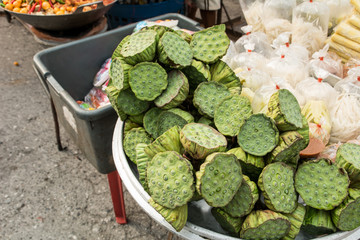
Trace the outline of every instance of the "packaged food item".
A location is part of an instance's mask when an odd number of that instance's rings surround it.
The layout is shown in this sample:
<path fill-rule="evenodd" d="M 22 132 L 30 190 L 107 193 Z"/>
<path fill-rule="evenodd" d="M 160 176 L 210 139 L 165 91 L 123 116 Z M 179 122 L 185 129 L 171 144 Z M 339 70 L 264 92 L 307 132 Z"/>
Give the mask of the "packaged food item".
<path fill-rule="evenodd" d="M 256 91 L 258 89 L 262 86 L 267 85 L 271 83 L 271 79 L 270 75 L 266 72 L 255 68 L 248 68 L 236 75 L 244 81 L 242 81 L 243 87 L 245 87 L 251 89 L 252 91 Z"/>
<path fill-rule="evenodd" d="M 309 134 L 310 138 L 315 138 L 320 140 L 326 146 L 329 142 L 330 137 L 330 133 L 323 128 L 321 124 L 309 123 Z"/>
<path fill-rule="evenodd" d="M 82 101 L 78 100 L 80 101 L 76 101 L 82 109 L 89 110 L 95 110 L 95 108 L 90 104 L 86 102 Z"/>
<path fill-rule="evenodd" d="M 85 97 L 85 102 L 91 103 L 92 106 L 96 109 L 107 105 L 110 104 L 109 100 L 107 96 L 102 90 L 101 88 L 93 87 Z"/>
<path fill-rule="evenodd" d="M 243 67 L 248 68 L 263 69 L 267 61 L 266 57 L 265 57 L 261 54 L 255 52 L 255 44 L 250 41 L 243 46 L 247 50 L 234 56 L 230 61 L 230 62 L 229 66 L 234 70 L 240 67 L 245 68 Z"/>
<path fill-rule="evenodd" d="M 344 71 L 343 76 L 344 78 L 348 76 L 348 71 L 353 68 L 358 67 L 360 66 L 360 59 L 351 58 L 343 65 L 343 69 Z"/>
<path fill-rule="evenodd" d="M 309 123 L 312 123 L 323 129 L 329 134 L 330 134 L 332 125 L 331 122 L 330 114 L 326 105 L 324 101 L 314 100 L 310 100 L 306 102 L 306 103 L 302 108 L 302 113 L 305 117 Z"/>
<path fill-rule="evenodd" d="M 264 27 L 261 18 L 263 12 L 264 2 L 266 0 L 239 0 L 240 4 L 242 10 L 247 23 L 248 24 L 253 26 L 253 31 L 256 32 L 264 32 Z"/>
<path fill-rule="evenodd" d="M 339 143 L 334 143 L 327 146 L 326 146 L 324 150 L 319 154 L 318 159 L 325 158 L 331 160 L 334 164 L 336 160 L 336 153 L 338 149 L 342 144 L 341 142 L 337 142 Z"/>
<path fill-rule="evenodd" d="M 110 79 L 109 72 L 110 67 L 111 63 L 111 58 L 108 58 L 102 65 L 100 69 L 95 76 L 93 83 L 93 84 L 95 87 L 99 87 L 103 85 L 107 81 Z"/>
<path fill-rule="evenodd" d="M 233 58 L 237 55 L 239 54 L 236 49 L 235 44 L 233 41 L 230 41 L 230 44 L 228 49 L 226 53 L 222 58 L 221 60 L 228 64 L 230 67 L 231 59 Z"/>
<path fill-rule="evenodd" d="M 354 88 L 354 85 L 358 87 L 360 87 L 360 67 L 357 67 L 350 69 L 348 73 L 348 76 L 345 78 L 336 83 L 334 87 L 335 89 L 336 90 L 340 92 L 347 92 L 351 91 L 355 89 L 355 90 L 358 88 Z M 360 95 L 360 92 L 359 93 Z"/>
<path fill-rule="evenodd" d="M 290 42 L 291 32 L 284 32 L 280 34 L 279 34 L 275 40 L 273 42 L 272 47 L 275 49 L 280 49 L 280 47 L 285 46 L 287 49 L 288 54 L 291 56 L 297 56 L 295 57 L 299 59 L 305 64 L 307 64 L 309 60 L 309 55 L 308 50 L 304 47 L 300 45 L 295 44 Z"/>
<path fill-rule="evenodd" d="M 327 32 L 331 33 L 332 29 L 338 24 L 347 16 L 351 13 L 352 7 L 349 0 L 317 0 L 326 3 L 329 9 L 329 25 L 328 27 L 329 31 Z"/>
<path fill-rule="evenodd" d="M 341 78 L 343 77 L 343 66 L 340 59 L 338 60 L 332 59 L 328 53 L 329 47 L 328 43 L 323 48 L 316 52 L 312 55 L 312 58 L 309 63 L 310 67 L 310 70 L 312 74 L 318 69 L 322 69 Z"/>

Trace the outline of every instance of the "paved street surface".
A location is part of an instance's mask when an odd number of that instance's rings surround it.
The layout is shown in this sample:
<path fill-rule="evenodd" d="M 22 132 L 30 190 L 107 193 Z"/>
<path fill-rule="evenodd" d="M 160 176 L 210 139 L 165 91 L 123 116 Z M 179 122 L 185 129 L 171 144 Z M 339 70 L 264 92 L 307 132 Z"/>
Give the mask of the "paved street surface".
<path fill-rule="evenodd" d="M 106 175 L 101 174 L 88 162 L 63 129 L 61 127 L 61 136 L 63 145 L 67 147 L 66 151 L 58 151 L 56 146 L 54 126 L 48 99 L 42 86 L 32 67 L 34 54 L 48 47 L 36 42 L 32 34 L 15 19 L 9 24 L 4 16 L 0 16 L 0 192 L 0 239 L 8 240 L 29 239 L 43 240 L 60 239 L 132 239 L 141 240 L 170 239 L 167 230 L 152 220 L 137 204 L 125 189 L 125 202 L 128 224 L 120 225 L 116 223 Z M 15 60 L 20 66 L 14 65 Z M 173 236 L 175 240 L 180 238 Z"/>

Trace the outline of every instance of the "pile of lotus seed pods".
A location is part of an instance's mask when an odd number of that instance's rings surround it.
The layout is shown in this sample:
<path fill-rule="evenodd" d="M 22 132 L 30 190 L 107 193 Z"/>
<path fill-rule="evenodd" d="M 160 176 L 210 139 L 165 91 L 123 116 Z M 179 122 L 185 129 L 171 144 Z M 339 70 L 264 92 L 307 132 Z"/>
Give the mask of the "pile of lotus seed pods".
<path fill-rule="evenodd" d="M 360 146 L 352 143 L 343 144 L 338 150 L 335 163 L 325 159 L 301 159 L 299 153 L 309 145 L 309 127 L 296 99 L 288 90 L 280 89 L 270 97 L 266 114 L 262 113 L 253 114 L 250 100 L 241 94 L 241 81 L 221 58 L 225 55 L 230 43 L 223 24 L 196 32 L 192 35 L 162 26 L 147 27 L 123 39 L 113 53 L 110 71 L 111 80 L 106 90 L 112 105 L 124 124 L 123 149 L 129 159 L 137 165 L 141 184 L 151 197 L 149 202 L 177 231 L 181 231 L 187 220 L 189 202 L 204 199 L 212 208 L 211 212 L 220 225 L 231 235 L 246 239 L 294 239 L 302 229 L 310 237 L 341 231 L 351 230 L 360 227 Z"/>

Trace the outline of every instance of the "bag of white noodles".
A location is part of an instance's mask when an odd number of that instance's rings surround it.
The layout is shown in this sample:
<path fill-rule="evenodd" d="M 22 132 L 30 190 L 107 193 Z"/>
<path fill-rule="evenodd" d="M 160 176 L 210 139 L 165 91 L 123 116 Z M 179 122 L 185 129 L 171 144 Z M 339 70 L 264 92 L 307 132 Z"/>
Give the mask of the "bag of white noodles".
<path fill-rule="evenodd" d="M 348 92 L 350 89 L 347 88 L 353 88 L 354 86 L 355 85 L 359 87 L 360 87 L 360 66 L 350 69 L 348 72 L 348 76 L 345 78 L 336 83 L 334 87 L 338 92 Z"/>
<path fill-rule="evenodd" d="M 331 123 L 330 114 L 326 105 L 324 101 L 318 100 L 311 100 L 307 102 L 306 102 L 305 106 L 302 107 L 302 113 L 305 117 L 307 120 L 309 124 L 309 133 L 310 137 L 319 139 L 320 140 L 326 145 L 328 144 L 330 138 L 330 134 L 332 125 Z"/>
<path fill-rule="evenodd" d="M 295 90 L 304 97 L 305 101 L 307 102 L 311 100 L 319 100 L 325 102 L 328 110 L 333 106 L 335 100 L 338 95 L 338 93 L 329 83 L 322 81 L 329 76 L 328 72 L 322 69 L 317 69 L 314 74 L 315 77 L 309 77 L 304 80 L 299 82 L 296 86 Z"/>
<path fill-rule="evenodd" d="M 328 30 L 329 16 L 329 9 L 326 3 L 309 0 L 307 0 L 294 8 L 293 15 L 292 23 L 293 27 L 292 32 L 292 42 L 299 45 L 306 47 L 308 49 L 310 56 L 315 52 L 322 48 L 327 37 Z"/>
<path fill-rule="evenodd" d="M 235 43 L 234 42 L 230 40 L 230 44 L 225 55 L 223 56 L 221 60 L 225 62 L 226 63 L 230 66 L 231 59 L 237 55 L 238 53 L 235 47 Z M 234 70 L 233 68 L 232 70 Z"/>
<path fill-rule="evenodd" d="M 244 33 L 244 35 L 238 39 L 235 43 L 235 49 L 236 47 L 238 53 L 246 52 L 247 50 L 244 46 L 248 43 L 253 43 L 254 45 L 254 49 L 253 51 L 263 55 L 264 56 L 268 58 L 272 56 L 273 54 L 273 49 L 270 44 L 269 40 L 267 38 L 266 34 L 263 32 L 253 32 L 253 28 L 252 25 L 248 25 L 241 27 L 241 29 Z"/>
<path fill-rule="evenodd" d="M 284 32 L 292 31 L 292 23 L 291 25 L 293 10 L 296 5 L 296 0 L 266 0 L 264 5 L 262 17 L 262 21 L 265 29 L 265 32 L 270 42 L 271 42 L 280 34 Z"/>
<path fill-rule="evenodd" d="M 253 27 L 253 31 L 256 32 L 264 32 L 264 27 L 262 23 L 261 18 L 263 10 L 265 0 L 239 0 L 240 4 L 242 10 L 247 24 L 252 25 Z"/>
<path fill-rule="evenodd" d="M 266 72 L 255 68 L 250 66 L 246 67 L 248 68 L 242 68 L 241 71 L 237 71 L 240 70 L 239 68 L 233 72 L 237 73 L 236 74 L 241 80 L 241 82 L 243 87 L 251 89 L 253 91 L 255 91 L 261 87 L 261 86 L 270 84 L 271 83 L 271 79 L 270 75 Z"/>
<path fill-rule="evenodd" d="M 287 49 L 288 54 L 291 56 L 295 56 L 300 59 L 304 64 L 308 63 L 309 59 L 309 55 L 307 50 L 305 47 L 292 43 L 290 43 L 291 32 L 285 32 L 280 34 L 279 35 L 274 41 L 273 40 L 272 47 L 275 49 L 280 49 L 281 46 L 285 46 Z"/>
<path fill-rule="evenodd" d="M 320 1 L 325 2 L 329 8 L 329 24 L 328 29 L 329 27 L 329 34 L 333 28 L 338 24 L 347 16 L 351 14 L 352 6 L 349 0 L 317 0 Z"/>
<path fill-rule="evenodd" d="M 271 58 L 266 66 L 267 70 L 272 77 L 280 77 L 286 79 L 288 83 L 290 83 L 292 87 L 295 87 L 297 83 L 303 80 L 308 77 L 308 70 L 307 63 L 304 63 L 300 56 L 297 56 L 293 53 L 289 52 L 288 48 L 284 46 L 280 46 L 280 47 L 276 52 L 276 57 Z"/>
<path fill-rule="evenodd" d="M 290 91 L 296 98 L 301 106 L 305 103 L 303 99 L 285 79 L 277 77 L 273 77 L 270 83 L 266 85 L 261 86 L 258 90 L 255 91 L 252 102 L 252 109 L 254 114 L 257 113 L 266 113 L 267 111 L 267 105 L 272 94 L 279 90 L 280 89 L 286 89 Z"/>
<path fill-rule="evenodd" d="M 357 85 L 351 83 L 347 83 L 351 86 L 342 88 L 342 92 L 338 95 L 333 106 L 330 110 L 330 116 L 332 120 L 332 130 L 330 136 L 330 142 L 334 143 L 339 142 L 345 142 L 355 138 L 360 135 L 360 87 Z"/>
<path fill-rule="evenodd" d="M 330 57 L 329 53 L 328 55 L 329 46 L 327 43 L 323 48 L 316 52 L 312 55 L 312 58 L 309 63 L 310 67 L 310 73 L 312 74 L 319 68 L 327 71 L 331 74 L 335 75 L 341 78 L 343 77 L 343 66 L 341 62 L 341 59 L 336 60 Z"/>
<path fill-rule="evenodd" d="M 264 69 L 265 66 L 268 60 L 263 55 L 256 52 L 255 51 L 255 44 L 249 40 L 249 42 L 248 42 L 244 45 L 245 51 L 234 56 L 230 61 L 229 67 L 230 66 L 236 73 L 236 69 L 241 67 L 242 68 L 247 68 Z"/>

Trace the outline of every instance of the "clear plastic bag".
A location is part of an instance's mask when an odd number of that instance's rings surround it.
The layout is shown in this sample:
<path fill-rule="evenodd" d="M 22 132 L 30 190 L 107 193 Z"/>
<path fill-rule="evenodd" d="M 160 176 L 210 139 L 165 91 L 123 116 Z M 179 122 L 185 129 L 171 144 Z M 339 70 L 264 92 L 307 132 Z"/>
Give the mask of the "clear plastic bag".
<path fill-rule="evenodd" d="M 103 85 L 104 83 L 110 79 L 109 72 L 110 67 L 111 63 L 111 58 L 108 58 L 103 64 L 100 69 L 95 76 L 93 83 L 93 84 L 95 87 L 99 87 Z"/>
<path fill-rule="evenodd" d="M 230 67 L 231 59 L 234 58 L 237 54 L 238 56 L 238 53 L 236 49 L 235 44 L 233 41 L 230 41 L 230 44 L 228 49 L 226 53 L 222 58 L 221 60 L 228 64 Z"/>
<path fill-rule="evenodd" d="M 357 90 L 356 86 L 359 87 L 360 87 L 360 67 L 356 67 L 349 70 L 348 75 L 347 77 L 339 81 L 334 87 L 338 92 L 352 92 Z M 359 94 L 360 94 L 360 92 L 356 93 Z"/>
<path fill-rule="evenodd" d="M 310 0 L 311 1 L 306 1 L 294 8 L 292 21 L 293 29 L 292 42 L 299 45 L 306 47 L 311 55 L 322 48 L 327 37 L 328 30 L 329 16 L 329 9 L 325 2 L 317 2 Z"/>
<path fill-rule="evenodd" d="M 280 34 L 279 35 L 273 42 L 272 47 L 276 49 L 281 49 L 279 48 L 283 46 L 287 47 L 287 51 L 290 56 L 297 56 L 295 57 L 299 59 L 305 64 L 307 64 L 309 60 L 309 55 L 308 50 L 304 47 L 296 44 L 290 43 L 291 32 L 284 32 Z"/>
<path fill-rule="evenodd" d="M 326 44 L 323 49 L 320 50 L 316 52 L 312 55 L 312 58 L 309 63 L 311 72 L 313 75 L 318 68 L 322 69 L 341 78 L 343 77 L 343 66 L 340 59 L 336 60 L 330 57 L 328 53 L 329 47 L 328 43 Z"/>
<path fill-rule="evenodd" d="M 264 0 L 239 0 L 241 8 L 243 12 L 245 18 L 248 25 L 252 25 L 253 27 L 253 31 L 256 32 L 264 32 L 264 27 L 261 19 L 262 13 L 263 15 Z"/>
<path fill-rule="evenodd" d="M 326 3 L 329 9 L 329 24 L 328 29 L 329 27 L 329 32 L 331 32 L 331 29 L 335 27 L 342 20 L 351 13 L 352 7 L 349 1 L 350 0 L 317 0 Z"/>
<path fill-rule="evenodd" d="M 310 138 L 314 138 L 318 139 L 324 143 L 324 145 L 327 145 L 329 141 L 330 137 L 330 133 L 323 128 L 322 128 L 321 124 L 309 123 L 309 136 Z"/>
<path fill-rule="evenodd" d="M 231 59 L 229 65 L 232 69 L 236 69 L 242 67 L 242 68 L 259 69 L 263 69 L 267 61 L 269 60 L 261 54 L 260 54 L 254 51 L 255 46 L 256 45 L 252 43 L 248 43 L 244 46 L 246 50 L 247 51 L 238 54 Z"/>
<path fill-rule="evenodd" d="M 344 68 L 344 72 L 343 76 L 346 77 L 348 76 L 348 72 L 353 68 L 358 67 L 360 67 L 360 59 L 358 59 L 352 58 L 348 60 L 344 65 L 343 70 Z"/>
<path fill-rule="evenodd" d="M 93 87 L 89 92 L 84 98 L 85 102 L 90 104 L 96 109 L 107 105 L 110 104 L 109 100 L 106 94 L 106 93 L 103 92 L 101 88 Z"/>
<path fill-rule="evenodd" d="M 238 39 L 235 43 L 235 47 L 238 53 L 246 52 L 248 50 L 244 47 L 249 43 L 255 44 L 254 45 L 253 51 L 263 55 L 264 56 L 268 58 L 272 56 L 273 54 L 273 49 L 270 44 L 265 33 L 263 32 L 253 32 L 253 27 L 250 25 L 245 26 L 241 27 L 241 29 L 244 33 L 244 35 Z"/>
<path fill-rule="evenodd" d="M 319 159 L 324 158 L 331 160 L 334 164 L 336 160 L 336 155 L 338 148 L 343 144 L 340 142 L 336 143 L 334 143 L 327 146 L 326 147 L 319 155 L 317 158 Z"/>
<path fill-rule="evenodd" d="M 271 79 L 270 75 L 266 72 L 257 69 L 251 68 L 247 68 L 236 75 L 242 80 L 243 87 L 249 88 L 253 91 L 255 91 L 261 87 L 261 86 L 270 84 L 271 83 Z"/>
<path fill-rule="evenodd" d="M 272 77 L 281 77 L 285 79 L 295 88 L 296 84 L 308 77 L 308 69 L 307 64 L 305 64 L 301 58 L 295 55 L 288 51 L 287 47 L 281 46 L 277 52 L 277 56 L 269 60 L 268 64 L 266 66 L 267 70 Z"/>

